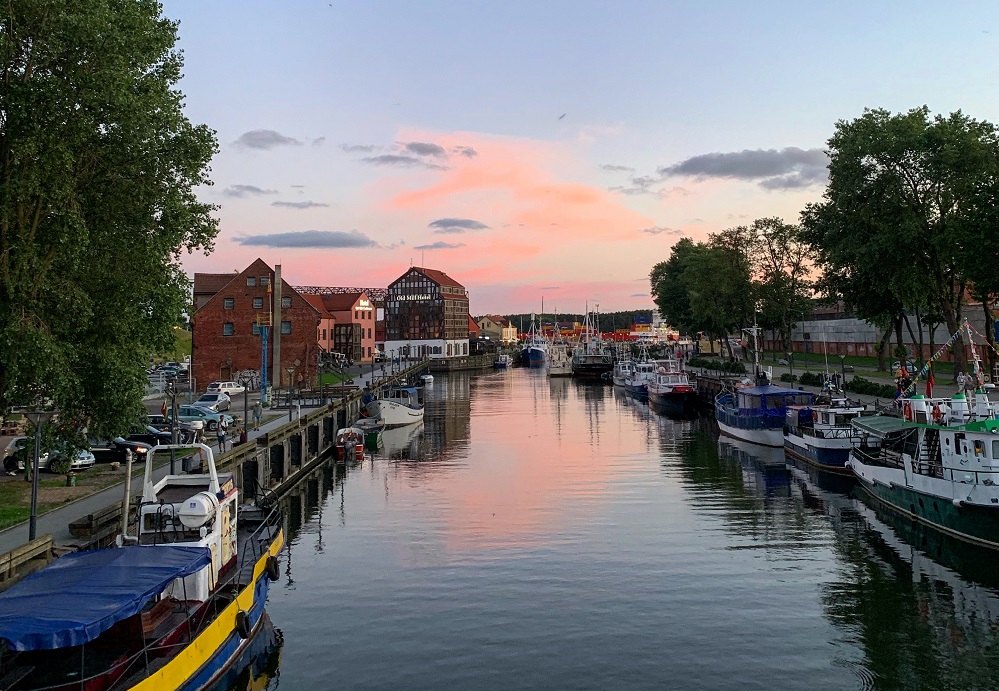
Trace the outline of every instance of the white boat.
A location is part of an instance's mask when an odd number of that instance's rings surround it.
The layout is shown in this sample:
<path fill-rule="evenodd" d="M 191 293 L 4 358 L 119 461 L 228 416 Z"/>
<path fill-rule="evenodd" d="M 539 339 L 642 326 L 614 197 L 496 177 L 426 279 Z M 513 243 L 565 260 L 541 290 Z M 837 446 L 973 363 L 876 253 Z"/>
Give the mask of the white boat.
<path fill-rule="evenodd" d="M 851 446 L 859 440 L 859 433 L 851 425 L 852 420 L 866 413 L 866 406 L 849 400 L 843 395 L 819 394 L 813 406 L 791 406 L 787 408 L 784 430 L 784 448 L 788 454 L 821 470 L 837 474 L 850 475 L 847 463 Z"/>
<path fill-rule="evenodd" d="M 434 378 L 432 374 L 423 374 L 420 378 L 424 384 L 431 384 L 434 382 Z"/>
<path fill-rule="evenodd" d="M 511 365 L 512 359 L 509 354 L 499 354 L 493 364 L 495 369 L 506 369 Z"/>
<path fill-rule="evenodd" d="M 649 359 L 647 349 L 643 344 L 640 348 L 640 355 L 638 360 L 634 362 L 631 371 L 625 379 L 624 385 L 628 393 L 639 399 L 644 401 L 648 399 L 648 387 L 655 383 L 659 366 L 657 362 Z"/>
<path fill-rule="evenodd" d="M 360 426 L 351 426 L 353 427 L 342 428 L 337 431 L 335 442 L 335 453 L 338 461 L 351 460 L 363 460 L 364 456 L 364 444 L 365 432 Z"/>
<path fill-rule="evenodd" d="M 556 343 L 551 346 L 549 352 L 549 357 L 547 365 L 547 372 L 550 377 L 567 377 L 572 376 L 572 365 L 567 344 L 561 343 Z"/>
<path fill-rule="evenodd" d="M 688 376 L 678 361 L 671 358 L 660 362 L 654 382 L 648 385 L 648 395 L 651 403 L 658 406 L 680 412 L 691 410 L 696 406 L 696 389 L 690 382 Z"/>
<path fill-rule="evenodd" d="M 419 390 L 414 387 L 396 387 L 389 390 L 384 397 L 369 402 L 365 407 L 365 411 L 369 417 L 377 418 L 382 420 L 386 429 L 412 424 L 423 420 L 424 414 L 424 405 L 419 394 Z"/>
<path fill-rule="evenodd" d="M 634 361 L 629 359 L 627 360 L 621 360 L 615 363 L 613 370 L 612 379 L 615 386 L 623 387 L 626 386 L 627 381 L 634 369 Z"/>

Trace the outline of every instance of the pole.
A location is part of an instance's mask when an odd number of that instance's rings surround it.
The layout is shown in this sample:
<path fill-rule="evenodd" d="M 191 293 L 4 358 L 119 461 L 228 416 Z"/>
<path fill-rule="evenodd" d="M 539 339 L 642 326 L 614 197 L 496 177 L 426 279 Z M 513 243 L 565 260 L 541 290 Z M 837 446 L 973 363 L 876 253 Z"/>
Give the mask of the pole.
<path fill-rule="evenodd" d="M 40 449 L 41 437 L 41 422 L 39 419 L 35 424 L 34 455 L 32 469 L 32 485 L 30 507 L 29 536 L 29 541 L 36 539 L 38 482 Z"/>
<path fill-rule="evenodd" d="M 125 454 L 126 471 L 125 475 L 123 503 L 122 506 L 122 533 L 123 537 L 127 537 L 128 533 L 129 509 L 130 501 L 130 487 L 131 483 L 133 454 L 131 449 L 126 449 Z"/>
<path fill-rule="evenodd" d="M 244 389 L 243 396 L 244 394 L 244 407 L 243 426 L 246 430 L 248 423 L 248 401 L 249 393 L 248 388 L 249 380 L 245 377 L 243 377 L 244 381 L 243 383 Z"/>
<path fill-rule="evenodd" d="M 171 396 L 172 400 L 171 417 L 171 425 L 172 445 L 179 444 L 178 439 L 177 416 L 178 414 L 176 396 L 177 392 L 176 381 L 171 382 Z M 176 475 L 176 453 L 174 448 L 170 449 L 170 475 Z"/>

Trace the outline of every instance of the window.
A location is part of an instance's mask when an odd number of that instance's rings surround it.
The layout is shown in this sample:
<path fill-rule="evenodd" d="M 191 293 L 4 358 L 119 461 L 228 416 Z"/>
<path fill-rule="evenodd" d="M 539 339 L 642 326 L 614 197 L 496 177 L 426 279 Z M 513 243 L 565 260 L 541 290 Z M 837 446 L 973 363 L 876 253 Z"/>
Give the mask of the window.
<path fill-rule="evenodd" d="M 356 309 L 354 312 L 354 317 L 355 321 L 360 319 L 359 314 L 359 313 Z"/>
<path fill-rule="evenodd" d="M 291 326 L 291 322 L 287 321 L 281 321 L 281 334 L 290 334 L 292 331 Z"/>
<path fill-rule="evenodd" d="M 230 336 L 234 335 L 234 323 L 230 322 L 225 322 L 223 325 L 223 336 Z"/>
<path fill-rule="evenodd" d="M 256 277 L 254 277 L 248 276 L 246 280 L 246 285 L 249 287 L 255 287 L 256 285 Z"/>
<path fill-rule="evenodd" d="M 224 298 L 224 309 L 233 309 L 234 307 L 234 298 Z"/>
<path fill-rule="evenodd" d="M 369 339 L 372 338 L 372 329 L 369 327 L 367 330 L 367 336 Z"/>
<path fill-rule="evenodd" d="M 327 330 L 325 329 L 323 329 L 321 338 L 324 342 L 327 338 Z"/>
<path fill-rule="evenodd" d="M 992 459 L 999 459 L 999 440 L 992 440 Z"/>
<path fill-rule="evenodd" d="M 468 355 L 468 344 L 463 342 L 462 347 L 463 355 Z"/>
<path fill-rule="evenodd" d="M 263 297 L 254 297 L 252 303 L 254 309 L 259 309 L 263 307 Z"/>
<path fill-rule="evenodd" d="M 261 327 L 258 323 L 254 322 L 253 324 L 252 322 L 252 334 L 256 336 L 260 335 L 261 331 Z"/>
<path fill-rule="evenodd" d="M 291 297 L 282 297 L 281 304 L 281 306 L 283 309 L 292 307 L 291 306 Z"/>
<path fill-rule="evenodd" d="M 261 277 L 260 278 L 260 284 L 261 286 L 265 286 L 269 285 L 269 276 L 263 276 Z"/>

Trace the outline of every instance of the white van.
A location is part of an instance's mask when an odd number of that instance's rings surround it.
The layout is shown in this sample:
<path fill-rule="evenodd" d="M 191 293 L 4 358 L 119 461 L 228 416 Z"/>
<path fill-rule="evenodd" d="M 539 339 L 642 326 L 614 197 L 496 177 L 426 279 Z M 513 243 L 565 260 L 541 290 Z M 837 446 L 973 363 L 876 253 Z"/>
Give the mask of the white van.
<path fill-rule="evenodd" d="M 211 383 L 207 388 L 207 393 L 225 393 L 231 396 L 245 392 L 245 387 L 239 383 L 231 382 L 216 381 Z"/>

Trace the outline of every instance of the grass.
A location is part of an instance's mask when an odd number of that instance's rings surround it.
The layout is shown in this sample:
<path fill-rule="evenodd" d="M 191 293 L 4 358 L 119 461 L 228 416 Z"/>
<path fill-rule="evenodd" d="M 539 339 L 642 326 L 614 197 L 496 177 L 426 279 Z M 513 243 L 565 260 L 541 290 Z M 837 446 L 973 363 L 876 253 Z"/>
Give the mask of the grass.
<path fill-rule="evenodd" d="M 124 478 L 124 467 L 112 471 L 110 464 L 99 464 L 87 470 L 76 472 L 76 487 L 66 487 L 66 475 L 43 473 L 39 476 L 38 514 L 42 515 L 72 501 L 85 497 L 122 482 Z M 30 516 L 31 483 L 24 481 L 23 472 L 19 477 L 0 482 L 0 531 L 27 520 Z M 154 457 L 154 467 L 159 467 L 169 462 L 169 452 L 159 452 Z M 144 464 L 138 463 L 133 465 L 133 478 L 141 475 L 144 471 Z M 177 457 L 179 461 L 188 454 L 179 449 Z"/>
<path fill-rule="evenodd" d="M 339 385 L 341 382 L 348 383 L 353 379 L 353 375 L 347 374 L 342 376 L 338 373 L 332 372 L 329 372 L 320 374 L 319 381 L 319 386 L 328 385 Z"/>
<path fill-rule="evenodd" d="M 869 356 L 854 356 L 846 355 L 845 364 L 876 370 L 878 362 L 877 357 Z M 827 357 L 821 353 L 805 353 L 795 352 L 794 357 L 794 365 L 818 363 L 824 365 Z M 935 375 L 951 375 L 955 372 L 953 363 L 937 361 L 933 366 Z M 828 359 L 830 371 L 836 372 L 840 371 L 842 361 L 839 356 L 829 354 Z M 765 355 L 764 364 L 786 357 L 784 353 L 767 352 Z M 883 376 L 893 376 L 892 372 L 882 372 Z M 898 360 L 894 358 L 888 360 L 888 365 Z"/>

